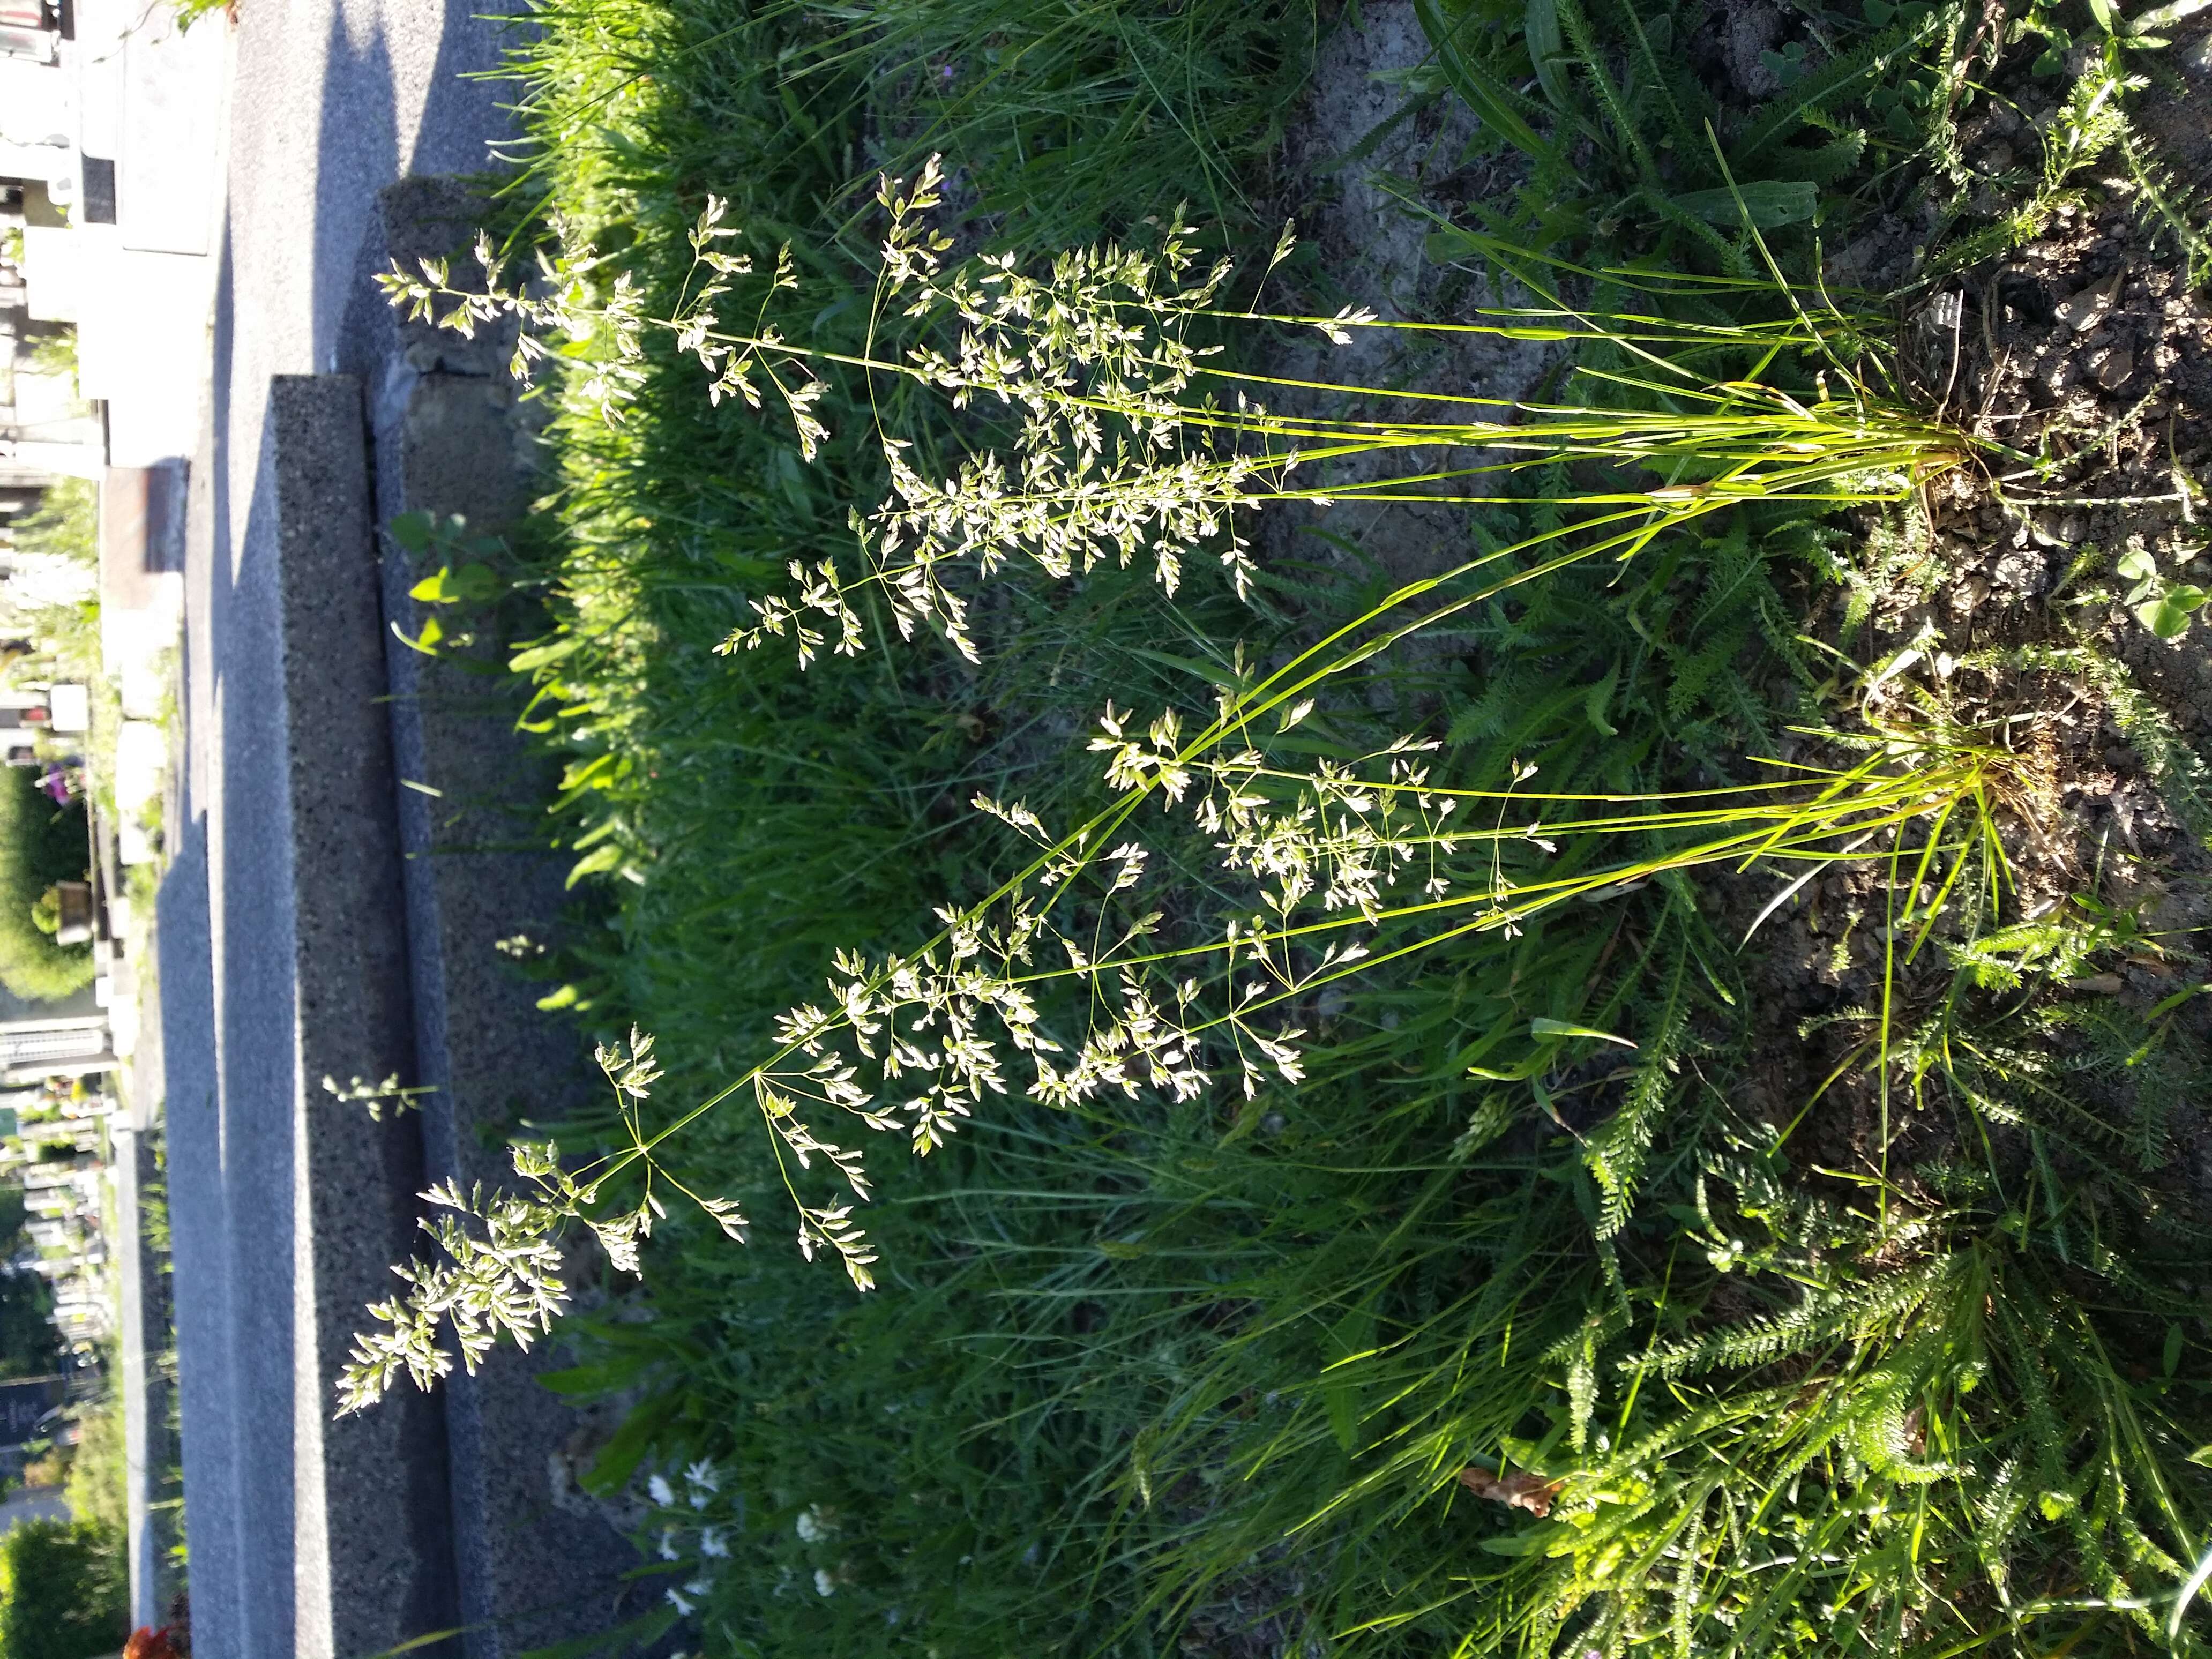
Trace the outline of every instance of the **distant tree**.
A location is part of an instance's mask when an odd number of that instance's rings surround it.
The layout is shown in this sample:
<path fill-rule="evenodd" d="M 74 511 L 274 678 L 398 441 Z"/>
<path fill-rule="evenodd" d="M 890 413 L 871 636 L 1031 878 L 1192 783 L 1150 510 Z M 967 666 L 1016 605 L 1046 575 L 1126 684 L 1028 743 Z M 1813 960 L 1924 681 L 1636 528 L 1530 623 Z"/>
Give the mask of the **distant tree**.
<path fill-rule="evenodd" d="M 80 1436 L 70 1459 L 64 1494 L 72 1518 L 89 1522 L 118 1537 L 124 1536 L 127 1527 L 128 1482 L 124 1402 L 118 1395 L 112 1394 L 81 1409 L 78 1418 Z"/>
<path fill-rule="evenodd" d="M 96 569 L 98 559 L 98 486 L 87 479 L 61 478 L 46 489 L 35 510 L 21 518 L 13 528 L 18 551 L 34 556 L 60 557 Z M 50 347 L 46 355 L 51 357 L 58 354 Z M 73 374 L 73 350 L 69 366 Z M 49 369 L 64 365 L 49 364 Z"/>
<path fill-rule="evenodd" d="M 118 1537 L 94 1523 L 33 1521 L 20 1523 L 0 1539 L 0 1659 L 96 1659 L 119 1650 L 129 1635 L 127 1584 Z"/>
<path fill-rule="evenodd" d="M 0 1380 L 42 1376 L 54 1371 L 59 1364 L 62 1352 L 59 1335 L 52 1320 L 52 1291 L 45 1280 L 35 1273 L 0 1268 Z"/>
<path fill-rule="evenodd" d="M 98 487 L 86 481 L 64 478 L 47 488 L 36 511 L 18 519 L 13 526 L 15 549 L 9 572 L 0 580 L 0 618 L 11 634 L 23 635 L 29 647 L 22 663 L 42 678 L 75 679 L 98 673 L 100 663 L 98 592 Z"/>

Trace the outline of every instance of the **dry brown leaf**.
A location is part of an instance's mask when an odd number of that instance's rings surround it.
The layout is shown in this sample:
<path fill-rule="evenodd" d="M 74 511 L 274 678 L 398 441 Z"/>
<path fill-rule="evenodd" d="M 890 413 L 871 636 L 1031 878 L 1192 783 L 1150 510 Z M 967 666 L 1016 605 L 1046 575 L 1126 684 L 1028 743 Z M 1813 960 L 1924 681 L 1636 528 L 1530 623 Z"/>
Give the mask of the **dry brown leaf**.
<path fill-rule="evenodd" d="M 1540 1518 L 1547 1516 L 1565 1481 L 1548 1478 L 1533 1472 L 1493 1473 L 1470 1464 L 1461 1471 L 1458 1479 L 1476 1496 L 1525 1510 Z"/>

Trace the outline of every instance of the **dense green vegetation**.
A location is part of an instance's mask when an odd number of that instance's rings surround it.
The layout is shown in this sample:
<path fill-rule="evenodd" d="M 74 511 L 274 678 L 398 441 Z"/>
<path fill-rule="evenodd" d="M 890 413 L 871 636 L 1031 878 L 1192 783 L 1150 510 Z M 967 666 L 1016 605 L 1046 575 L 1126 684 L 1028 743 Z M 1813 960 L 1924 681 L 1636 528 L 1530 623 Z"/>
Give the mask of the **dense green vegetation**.
<path fill-rule="evenodd" d="M 94 971 L 88 946 L 60 947 L 34 921 L 34 912 L 54 883 L 85 879 L 90 848 L 82 805 L 58 806 L 42 793 L 33 769 L 10 769 L 0 783 L 0 982 L 16 996 L 33 999 L 64 999 L 91 981 Z M 94 568 L 97 563 L 98 489 L 85 480 L 64 477 L 48 489 L 39 509 L 15 525 L 15 549 L 20 554 Z M 98 663 L 97 604 L 44 606 L 33 619 L 40 630 L 38 650 L 65 672 Z"/>
<path fill-rule="evenodd" d="M 0 1380 L 47 1375 L 56 1369 L 60 1353 L 59 1335 L 52 1322 L 52 1293 L 46 1280 L 34 1273 L 0 1269 Z M 0 1254 L 11 1257 L 23 1243 L 21 1231 L 25 1218 L 25 1200 L 21 1188 L 0 1185 Z"/>
<path fill-rule="evenodd" d="M 89 945 L 61 946 L 35 923 L 33 908 L 55 882 L 84 880 L 90 856 L 85 809 L 80 801 L 59 806 L 42 792 L 33 769 L 9 767 L 0 779 L 0 982 L 18 997 L 60 1000 L 71 994 L 92 981 L 94 966 Z"/>
<path fill-rule="evenodd" d="M 61 1346 L 52 1317 L 52 1297 L 47 1280 L 36 1273 L 9 1269 L 0 1272 L 0 1380 L 50 1375 L 57 1369 L 61 1355 Z"/>
<path fill-rule="evenodd" d="M 13 526 L 15 550 L 35 560 L 52 561 L 59 569 L 74 565 L 82 574 L 76 582 L 42 580 L 31 585 L 40 602 L 26 613 L 11 617 L 12 624 L 32 634 L 33 656 L 11 659 L 19 666 L 45 670 L 40 678 L 96 677 L 100 672 L 100 653 L 97 592 L 99 493 L 97 485 L 83 479 L 63 477 L 50 483 L 36 511 L 17 520 Z M 64 352 L 74 362 L 73 337 L 50 337 L 41 343 L 47 357 Z M 75 600 L 59 597 L 73 590 L 82 591 Z"/>
<path fill-rule="evenodd" d="M 89 1659 L 119 1650 L 128 1632 L 126 1591 L 120 1537 L 87 1522 L 33 1521 L 19 1523 L 0 1539 L 0 1655 L 8 1659 Z"/>
<path fill-rule="evenodd" d="M 128 1477 L 124 1404 L 119 1394 L 112 1394 L 82 1407 L 77 1413 L 80 1436 L 70 1457 L 65 1494 L 73 1519 L 90 1524 L 103 1536 L 119 1540 L 127 1534 Z"/>
<path fill-rule="evenodd" d="M 888 12 L 625 2 L 550 8 L 527 58 L 538 158 L 514 191 L 518 249 L 557 210 L 568 293 L 549 544 L 529 555 L 552 623 L 519 653 L 599 917 L 548 1002 L 658 1041 L 606 1116 L 555 1130 L 621 1158 L 622 1178 L 566 1198 L 624 1253 L 655 1133 L 642 1305 L 574 1323 L 574 1394 L 643 1394 L 597 1479 L 664 1472 L 651 1547 L 714 1650 L 741 1653 L 2115 1653 L 2203 1647 L 2177 1593 L 2212 1534 L 2203 1219 L 2165 1114 L 2200 1082 L 2194 1005 L 2068 1001 L 2063 988 L 2135 953 L 2202 971 L 2188 945 L 2100 896 L 2031 917 L 2018 900 L 2021 818 L 2050 781 L 1868 626 L 1864 598 L 1926 530 L 1913 485 L 1992 448 L 1936 419 L 1897 362 L 1877 295 L 1839 307 L 1814 289 L 1814 241 L 1924 198 L 1955 243 L 2028 225 L 2121 138 L 2078 94 L 2006 216 L 1963 190 L 1954 134 L 1976 59 L 2040 49 L 1958 7 L 1822 11 L 1763 100 L 1726 102 L 1696 70 L 1689 6 L 1424 5 L 1419 107 L 1466 110 L 1514 187 L 1434 217 L 1431 256 L 1520 280 L 1564 352 L 1515 435 L 1467 425 L 1400 460 L 1349 419 L 1413 420 L 1389 400 L 1263 387 L 1280 421 L 1237 416 L 1215 366 L 1263 375 L 1312 330 L 1250 318 L 1281 206 L 1266 163 L 1324 25 L 1304 8 L 1099 1 L 1066 10 L 938 0 Z M 1099 483 L 1147 484 L 1157 464 L 1247 465 L 1237 493 L 1277 497 L 1243 594 L 1197 532 L 1170 589 L 1147 545 L 1070 575 L 1043 568 L 1033 522 L 986 583 L 952 555 L 907 586 L 862 584 L 853 526 L 898 483 L 884 441 L 922 478 L 1018 447 L 1073 514 L 1077 395 L 1106 425 Z M 949 255 L 1126 240 L 1155 262 L 934 299 L 925 278 L 887 292 L 869 180 L 947 154 Z M 1759 908 L 1715 867 L 1765 854 L 1845 908 L 1832 1012 L 1794 1028 L 1743 940 Z M 1333 527 L 1279 461 L 1303 444 L 1314 492 L 1375 492 L 1332 447 L 1449 502 L 1450 532 L 1409 556 Z M 1244 992 L 1225 924 L 1289 925 L 1291 876 L 1340 890 L 1244 1016 L 1182 1012 Z M 971 408 L 887 366 L 965 331 L 1007 349 Z M 703 318 L 702 248 L 752 258 L 708 332 L 621 324 L 619 272 L 646 319 Z M 823 994 L 834 951 L 860 1031 L 820 1026 L 821 1069 L 777 1022 Z M 1059 1041 L 1053 1079 L 1103 1030 L 1091 1090 L 1056 1090 L 1013 1048 L 1016 1027 Z M 844 1063 L 872 1085 L 896 1017 L 907 1073 L 836 1135 Z M 867 1141 L 873 1202 L 847 1215 L 820 1137 Z M 998 1041 L 1006 1088 L 945 1083 L 954 1035 Z M 716 337 L 769 405 L 708 399 L 696 349 Z M 867 648 L 798 665 L 792 630 L 848 621 Z M 1333 312 L 1332 274 L 1307 246 L 1270 278 Z M 945 988 L 946 905 L 994 989 Z M 1138 343 L 1129 361 L 1055 346 L 1107 314 Z M 742 1249 L 670 1186 L 735 1204 L 759 1235 Z M 847 573 L 813 612 L 775 611 L 824 561 Z M 938 533 L 876 518 L 878 570 Z M 937 1002 L 885 1012 L 895 954 Z M 1187 276 L 1167 252 L 1180 200 L 1200 222 Z M 1171 769 L 1222 817 L 1158 808 Z M 2137 50 L 2096 15 L 2111 47 L 2077 72 L 2087 84 Z M 1299 1060 L 1239 1067 L 1291 1025 Z M 1191 299 L 1217 245 L 1243 269 Z M 1449 470 L 1524 443 L 1485 484 Z M 1164 392 L 1160 365 L 1223 346 Z"/>

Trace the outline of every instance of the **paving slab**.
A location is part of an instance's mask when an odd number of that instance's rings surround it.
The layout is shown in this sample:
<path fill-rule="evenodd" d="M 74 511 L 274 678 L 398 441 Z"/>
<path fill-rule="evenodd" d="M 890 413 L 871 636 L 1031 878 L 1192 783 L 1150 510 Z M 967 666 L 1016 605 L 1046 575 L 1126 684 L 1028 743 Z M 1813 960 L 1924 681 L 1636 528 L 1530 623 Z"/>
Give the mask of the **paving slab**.
<path fill-rule="evenodd" d="M 210 1653 L 330 1658 L 377 1652 L 459 1622 L 444 1416 L 434 1399 L 402 1391 L 381 1410 L 332 1421 L 336 1383 L 365 1305 L 391 1292 L 390 1264 L 412 1253 L 423 1169 L 420 1130 L 402 1117 L 379 1121 L 328 1097 L 319 1080 L 411 1067 L 413 1034 L 389 732 L 366 440 L 359 381 L 334 376 L 277 376 L 269 389 L 266 511 L 279 641 L 275 708 L 258 710 L 275 736 L 263 759 L 280 773 L 279 811 L 252 879 L 227 856 L 217 939 L 200 960 L 184 939 L 171 960 L 171 886 L 188 908 L 191 865 L 163 887 L 162 972 L 170 1051 L 204 985 L 221 1038 L 212 1077 L 170 1079 L 169 1133 L 196 1636 Z"/>

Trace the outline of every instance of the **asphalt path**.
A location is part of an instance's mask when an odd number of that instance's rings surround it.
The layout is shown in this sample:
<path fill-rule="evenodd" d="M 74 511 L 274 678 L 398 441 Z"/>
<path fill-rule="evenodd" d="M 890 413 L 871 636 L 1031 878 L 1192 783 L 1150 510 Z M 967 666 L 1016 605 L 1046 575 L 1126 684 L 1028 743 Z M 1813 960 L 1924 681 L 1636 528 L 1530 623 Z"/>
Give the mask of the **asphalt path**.
<path fill-rule="evenodd" d="M 313 1304 L 296 1271 L 305 1243 L 293 1237 L 297 1091 L 289 827 L 273 511 L 265 429 L 271 376 L 343 370 L 378 384 L 391 334 L 369 280 L 376 246 L 375 192 L 402 175 L 483 169 L 492 143 L 510 135 L 513 84 L 468 77 L 499 69 L 506 29 L 481 17 L 501 0 L 246 0 L 235 28 L 228 110 L 228 181 L 204 432 L 194 468 L 183 670 L 184 764 L 158 927 L 185 1465 L 195 1625 L 211 1654 L 258 1658 L 313 1651 L 314 1584 L 297 1571 L 319 1519 L 293 1502 L 295 1466 L 308 1458 L 294 1427 L 327 1417 L 319 1382 L 295 1362 L 300 1312 Z"/>

